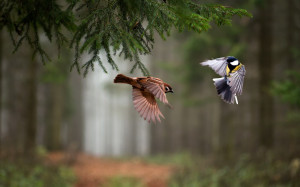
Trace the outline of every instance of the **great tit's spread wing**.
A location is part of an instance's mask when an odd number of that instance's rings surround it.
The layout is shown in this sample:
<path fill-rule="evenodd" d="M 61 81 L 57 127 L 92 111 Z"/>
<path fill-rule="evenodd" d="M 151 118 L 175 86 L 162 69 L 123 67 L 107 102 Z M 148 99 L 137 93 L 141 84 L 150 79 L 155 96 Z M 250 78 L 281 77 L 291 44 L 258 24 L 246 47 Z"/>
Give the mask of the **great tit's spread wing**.
<path fill-rule="evenodd" d="M 160 79 L 156 79 L 150 78 L 145 81 L 141 82 L 142 85 L 157 98 L 162 102 L 165 104 L 168 104 L 168 101 L 165 92 L 164 84 L 163 83 Z"/>
<path fill-rule="evenodd" d="M 163 114 L 160 111 L 154 97 L 151 93 L 144 91 L 143 91 L 138 88 L 133 87 L 132 95 L 133 97 L 133 103 L 135 108 L 138 112 L 142 118 L 143 118 L 149 122 L 152 121 L 155 123 L 157 119 L 157 121 L 161 122 L 160 117 L 160 116 L 164 118 Z"/>
<path fill-rule="evenodd" d="M 211 60 L 208 60 L 201 63 L 201 65 L 205 66 L 209 66 L 210 67 L 218 74 L 223 77 L 226 75 L 226 68 L 227 64 L 226 57 L 222 57 L 220 58 L 215 59 Z"/>
<path fill-rule="evenodd" d="M 235 72 L 230 74 L 229 78 L 228 76 L 229 83 L 228 83 L 231 88 L 230 89 L 232 92 L 238 95 L 241 95 L 242 93 L 244 78 L 244 77 L 246 73 L 246 71 L 244 65 L 243 65 Z"/>

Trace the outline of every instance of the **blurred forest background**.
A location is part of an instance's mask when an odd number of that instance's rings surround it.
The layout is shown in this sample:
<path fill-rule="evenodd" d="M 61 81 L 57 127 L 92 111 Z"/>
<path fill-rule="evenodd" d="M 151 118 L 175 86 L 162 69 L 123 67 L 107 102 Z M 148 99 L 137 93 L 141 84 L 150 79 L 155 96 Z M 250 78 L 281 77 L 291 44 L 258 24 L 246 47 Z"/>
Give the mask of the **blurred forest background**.
<path fill-rule="evenodd" d="M 120 67 L 119 72 L 109 69 L 107 75 L 95 62 L 95 70 L 89 72 L 85 78 L 74 70 L 69 71 L 74 54 L 69 48 L 62 48 L 60 58 L 56 58 L 57 50 L 45 40 L 40 39 L 52 58 L 52 62 L 44 64 L 37 58 L 32 59 L 32 52 L 25 42 L 13 55 L 13 47 L 8 32 L 2 29 L 0 39 L 0 96 L 1 100 L 0 117 L 0 186 L 66 186 L 75 184 L 76 176 L 71 169 L 79 155 L 83 153 L 99 157 L 123 159 L 135 163 L 137 158 L 148 164 L 155 164 L 159 166 L 170 165 L 175 168 L 165 184 L 150 183 L 154 186 L 242 186 L 300 186 L 300 25 L 300 1 L 296 0 L 229 0 L 215 2 L 234 7 L 243 8 L 252 13 L 253 18 L 234 17 L 232 26 L 214 26 L 208 31 L 200 34 L 188 31 L 174 32 L 164 41 L 157 34 L 152 55 L 142 56 L 141 60 L 148 68 L 151 76 L 161 78 L 172 86 L 175 93 L 166 95 L 173 109 L 160 105 L 162 112 L 166 118 L 161 124 L 149 124 L 139 117 L 132 104 L 130 86 L 113 84 L 113 78 L 119 73 L 136 76 L 143 76 L 139 70 L 129 74 L 132 64 L 119 57 L 113 57 Z M 218 76 L 211 69 L 198 65 L 202 61 L 223 56 L 235 56 L 245 65 L 247 73 L 245 78 L 243 95 L 239 97 L 239 105 L 230 105 L 223 102 L 217 95 L 212 79 Z M 32 152 L 38 155 L 37 160 L 48 158 L 50 154 L 60 152 L 66 155 L 67 161 L 61 162 L 56 166 L 32 163 Z M 145 183 L 127 177 L 114 179 L 107 186 L 143 186 Z M 101 61 L 107 61 L 106 56 L 100 53 Z M 88 55 L 81 58 L 88 59 Z"/>

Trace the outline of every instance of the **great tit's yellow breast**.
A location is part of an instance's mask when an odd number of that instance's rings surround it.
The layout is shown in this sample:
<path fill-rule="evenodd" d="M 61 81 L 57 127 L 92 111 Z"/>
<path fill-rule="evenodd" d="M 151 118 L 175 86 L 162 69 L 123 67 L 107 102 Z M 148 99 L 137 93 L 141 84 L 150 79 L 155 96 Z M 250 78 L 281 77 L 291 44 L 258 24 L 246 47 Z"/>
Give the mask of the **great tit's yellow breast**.
<path fill-rule="evenodd" d="M 227 64 L 226 69 L 226 76 L 228 76 L 229 78 L 230 70 L 228 66 Z"/>
<path fill-rule="evenodd" d="M 237 71 L 241 68 L 242 64 L 241 63 L 235 67 L 233 68 L 235 69 L 230 70 L 230 69 L 227 64 L 226 68 L 226 73 L 227 77 L 231 77 L 230 76 L 231 73 L 235 73 Z"/>
<path fill-rule="evenodd" d="M 237 71 L 241 68 L 242 64 L 240 64 L 234 68 L 231 73 L 233 73 Z"/>

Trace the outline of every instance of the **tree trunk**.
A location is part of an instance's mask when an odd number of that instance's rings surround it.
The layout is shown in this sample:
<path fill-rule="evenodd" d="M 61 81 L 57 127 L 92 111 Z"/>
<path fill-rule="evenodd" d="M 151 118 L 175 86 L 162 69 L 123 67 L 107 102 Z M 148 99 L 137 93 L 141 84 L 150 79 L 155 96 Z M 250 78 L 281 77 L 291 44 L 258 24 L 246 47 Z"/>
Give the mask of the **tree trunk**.
<path fill-rule="evenodd" d="M 273 141 L 274 132 L 273 111 L 273 99 L 269 91 L 271 84 L 273 71 L 272 56 L 272 49 L 271 47 L 273 43 L 272 34 L 272 25 L 273 21 L 272 17 L 273 5 L 273 0 L 266 0 L 260 8 L 259 10 L 260 18 L 259 44 L 259 95 L 260 99 L 259 106 L 259 116 L 260 114 L 258 126 L 259 134 L 258 132 L 259 138 L 259 143 L 264 149 L 268 149 L 272 147 Z"/>
<path fill-rule="evenodd" d="M 29 154 L 30 155 L 34 154 L 36 143 L 36 134 L 37 128 L 36 123 L 37 115 L 36 117 L 37 112 L 36 107 L 37 109 L 37 76 L 36 78 L 37 72 L 37 63 L 35 59 L 32 59 L 29 63 L 28 77 L 27 84 L 28 97 L 27 104 L 27 119 L 25 122 L 25 153 Z"/>
<path fill-rule="evenodd" d="M 2 52 L 2 42 L 3 44 L 2 37 L 2 31 L 0 31 L 0 157 L 2 153 L 2 136 L 3 138 L 2 133 L 2 59 L 3 61 Z"/>
<path fill-rule="evenodd" d="M 51 93 L 52 93 L 50 97 L 51 101 L 52 101 L 50 105 L 51 106 L 50 113 L 50 117 L 49 121 L 50 121 L 48 134 L 49 132 L 49 137 L 48 148 L 51 150 L 59 150 L 61 147 L 61 126 L 63 119 L 63 110 L 64 106 L 63 93 L 63 85 L 61 84 L 52 84 L 51 87 Z"/>
<path fill-rule="evenodd" d="M 288 5 L 288 14 L 287 21 L 288 25 L 287 30 L 287 52 L 288 58 L 287 60 L 288 64 L 287 64 L 290 69 L 292 69 L 294 65 L 294 60 L 295 60 L 292 49 L 296 47 L 295 44 L 294 32 L 296 29 L 296 23 L 294 17 L 295 9 L 295 5 L 293 1 L 294 0 L 289 0 L 287 1 Z"/>
<path fill-rule="evenodd" d="M 69 121 L 70 126 L 68 129 L 68 137 L 67 144 L 68 148 L 71 148 L 76 150 L 82 150 L 83 148 L 83 126 L 83 109 L 82 111 L 83 106 L 83 102 L 79 102 L 77 101 L 82 101 L 83 98 L 82 93 L 82 86 L 83 88 L 82 81 L 82 76 L 78 75 L 76 71 L 71 72 L 71 77 L 68 83 L 70 86 L 72 99 L 71 100 L 73 108 L 73 111 L 71 119 Z"/>

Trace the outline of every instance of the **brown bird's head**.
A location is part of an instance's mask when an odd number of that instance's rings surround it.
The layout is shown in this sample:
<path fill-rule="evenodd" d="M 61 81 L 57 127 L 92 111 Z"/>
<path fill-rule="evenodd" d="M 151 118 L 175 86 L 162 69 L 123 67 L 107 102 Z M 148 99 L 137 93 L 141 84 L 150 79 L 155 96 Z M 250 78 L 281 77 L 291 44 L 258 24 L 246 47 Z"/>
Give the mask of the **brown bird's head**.
<path fill-rule="evenodd" d="M 171 86 L 165 83 L 164 82 L 165 89 L 165 93 L 170 93 L 168 92 L 174 93 Z"/>

